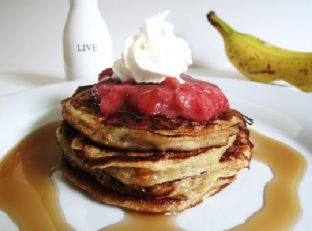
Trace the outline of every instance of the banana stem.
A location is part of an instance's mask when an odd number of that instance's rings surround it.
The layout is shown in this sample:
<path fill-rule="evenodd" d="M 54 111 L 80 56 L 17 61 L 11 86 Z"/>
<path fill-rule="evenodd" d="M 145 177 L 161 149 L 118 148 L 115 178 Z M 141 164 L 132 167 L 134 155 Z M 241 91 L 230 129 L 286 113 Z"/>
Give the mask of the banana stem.
<path fill-rule="evenodd" d="M 207 14 L 207 18 L 208 20 L 211 24 L 213 26 L 222 34 L 222 36 L 230 34 L 234 32 L 234 29 L 231 27 L 221 19 L 218 17 L 214 11 L 211 11 Z"/>

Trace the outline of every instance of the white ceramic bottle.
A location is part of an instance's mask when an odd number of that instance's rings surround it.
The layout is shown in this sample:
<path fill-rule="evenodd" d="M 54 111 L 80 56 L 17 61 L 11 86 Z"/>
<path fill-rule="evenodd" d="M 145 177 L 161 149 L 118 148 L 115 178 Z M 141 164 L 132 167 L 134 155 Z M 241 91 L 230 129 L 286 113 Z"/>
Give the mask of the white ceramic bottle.
<path fill-rule="evenodd" d="M 96 81 L 100 72 L 104 69 L 111 66 L 113 61 L 112 46 L 110 35 L 105 22 L 98 8 L 98 0 L 70 0 L 70 8 L 64 30 L 63 39 L 63 46 L 65 75 L 67 80 L 89 79 L 93 79 Z"/>

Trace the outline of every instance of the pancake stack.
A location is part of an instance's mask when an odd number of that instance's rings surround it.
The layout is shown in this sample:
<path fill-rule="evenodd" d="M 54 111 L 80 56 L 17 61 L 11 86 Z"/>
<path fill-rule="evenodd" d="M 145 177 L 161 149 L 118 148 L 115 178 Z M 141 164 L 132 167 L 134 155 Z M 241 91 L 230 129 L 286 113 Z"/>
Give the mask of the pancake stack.
<path fill-rule="evenodd" d="M 215 194 L 233 181 L 240 170 L 249 166 L 253 146 L 249 139 L 249 133 L 245 124 L 249 122 L 239 111 L 231 109 L 223 113 L 214 119 L 203 123 L 182 119 L 170 119 L 162 117 L 144 117 L 125 112 L 116 113 L 109 116 L 103 116 L 92 92 L 92 86 L 85 86 L 79 88 L 73 96 L 63 101 L 63 116 L 64 120 L 57 131 L 57 139 L 63 151 L 61 163 L 61 169 L 68 180 L 78 187 L 86 191 L 95 199 L 103 203 L 141 212 L 163 213 L 168 212 L 177 212 L 196 205 L 201 202 L 204 198 Z"/>

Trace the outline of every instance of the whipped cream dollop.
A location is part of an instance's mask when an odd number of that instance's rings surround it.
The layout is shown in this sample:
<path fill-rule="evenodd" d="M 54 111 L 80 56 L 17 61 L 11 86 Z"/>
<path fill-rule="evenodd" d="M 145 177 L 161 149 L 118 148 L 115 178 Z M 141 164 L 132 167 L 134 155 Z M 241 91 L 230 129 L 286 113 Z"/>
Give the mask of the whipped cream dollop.
<path fill-rule="evenodd" d="M 143 82 L 156 83 L 160 83 L 168 76 L 177 78 L 180 83 L 184 81 L 180 78 L 180 74 L 187 71 L 189 65 L 192 64 L 191 51 L 188 45 L 188 43 L 181 38 L 175 36 L 173 32 L 174 26 L 165 20 L 169 12 L 169 10 L 145 20 L 144 24 L 140 29 L 140 33 L 127 39 L 125 43 L 125 47 L 120 59 L 116 60 L 113 65 L 113 78 L 117 78 L 123 81 L 133 80 L 138 83 Z"/>

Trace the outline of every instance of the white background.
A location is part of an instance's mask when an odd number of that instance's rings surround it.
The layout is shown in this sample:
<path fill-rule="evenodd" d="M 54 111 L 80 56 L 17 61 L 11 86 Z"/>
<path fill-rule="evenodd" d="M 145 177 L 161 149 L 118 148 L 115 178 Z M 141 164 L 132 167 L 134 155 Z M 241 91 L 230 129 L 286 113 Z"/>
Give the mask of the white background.
<path fill-rule="evenodd" d="M 222 18 L 238 30 L 255 35 L 270 43 L 286 48 L 304 51 L 312 51 L 312 1 L 306 0 L 223 0 L 187 0 L 183 1 L 173 0 L 99 0 L 99 8 L 108 26 L 112 38 L 115 58 L 120 55 L 126 38 L 138 32 L 140 25 L 149 17 L 166 9 L 171 10 L 168 20 L 175 25 L 175 32 L 189 42 L 193 52 L 194 67 L 201 68 L 202 73 L 218 76 L 237 78 L 242 78 L 229 62 L 225 55 L 222 39 L 215 29 L 209 25 L 206 19 L 206 13 L 213 9 Z M 0 0 L 0 95 L 36 86 L 64 81 L 62 46 L 62 39 L 63 29 L 69 7 L 69 1 L 65 0 Z"/>

